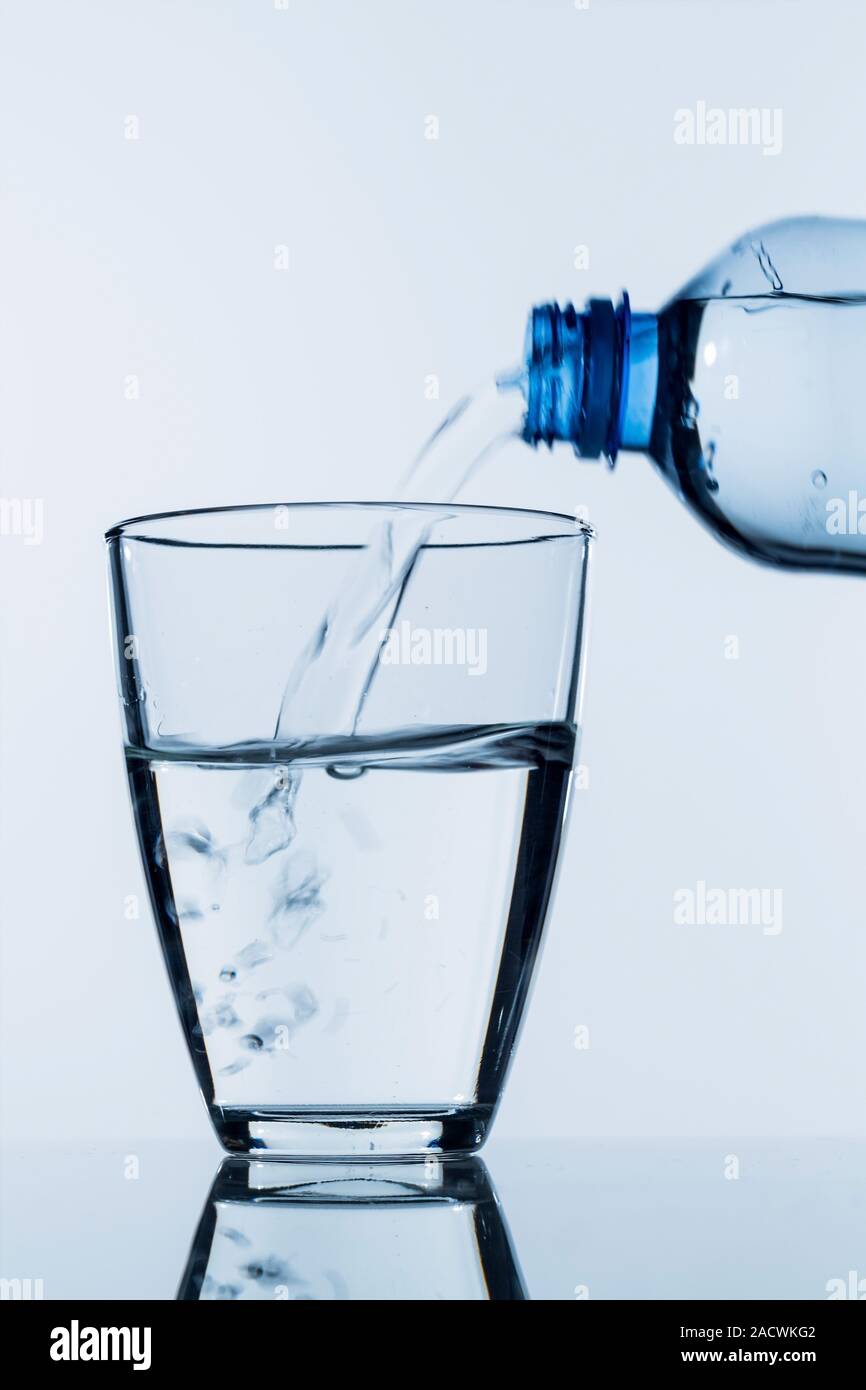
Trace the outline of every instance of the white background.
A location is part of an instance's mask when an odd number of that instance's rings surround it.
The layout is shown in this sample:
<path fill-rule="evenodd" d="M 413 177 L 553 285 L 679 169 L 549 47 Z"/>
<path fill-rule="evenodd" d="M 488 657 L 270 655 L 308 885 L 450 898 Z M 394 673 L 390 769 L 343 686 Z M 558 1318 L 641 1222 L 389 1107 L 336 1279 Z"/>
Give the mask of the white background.
<path fill-rule="evenodd" d="M 102 531 L 125 516 L 170 508 L 309 498 L 386 497 L 409 457 L 454 397 L 518 356 L 527 309 L 538 300 L 630 291 L 635 307 L 652 309 L 740 231 L 797 211 L 866 217 L 866 87 L 861 80 L 866 18 L 859 3 L 652 3 L 503 0 L 290 0 L 282 11 L 269 0 L 6 4 L 0 43 L 0 494 L 45 500 L 44 544 L 1 538 L 3 658 L 0 692 L 3 1094 L 7 1136 L 196 1137 L 207 1131 L 148 914 L 126 921 L 124 898 L 144 893 L 127 801 L 108 636 Z M 726 553 L 694 524 L 639 457 L 622 457 L 613 476 L 562 451 L 552 458 L 528 452 L 478 479 L 467 500 L 588 509 L 598 532 L 583 755 L 591 786 L 576 796 L 555 911 L 530 1014 L 498 1123 L 499 1136 L 683 1136 L 864 1134 L 865 952 L 863 881 L 866 586 L 857 581 L 767 573 Z M 673 926 L 672 893 L 697 883 L 783 889 L 784 930 Z M 783 152 L 675 145 L 674 111 L 697 103 L 783 109 Z M 424 399 L 427 374 L 440 375 L 441 400 Z M 272 268 L 278 245 L 289 246 L 289 271 Z M 590 1049 L 572 1046 L 577 1025 L 590 1027 Z M 589 247 L 589 269 L 574 269 L 574 246 Z M 127 376 L 139 376 L 140 400 L 124 399 Z M 440 119 L 440 139 L 424 139 L 429 114 Z M 739 660 L 724 659 L 728 636 L 739 638 Z M 125 139 L 127 117 L 138 117 L 140 139 Z"/>

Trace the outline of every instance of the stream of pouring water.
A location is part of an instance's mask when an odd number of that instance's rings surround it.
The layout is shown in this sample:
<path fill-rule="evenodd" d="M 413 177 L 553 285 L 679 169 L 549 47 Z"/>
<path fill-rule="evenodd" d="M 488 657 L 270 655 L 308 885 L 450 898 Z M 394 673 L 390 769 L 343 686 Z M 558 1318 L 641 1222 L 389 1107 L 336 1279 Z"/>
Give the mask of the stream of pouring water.
<path fill-rule="evenodd" d="M 448 516 L 448 507 L 482 462 L 519 431 L 523 415 L 519 373 L 500 375 L 472 395 L 462 398 L 442 421 L 405 474 L 394 499 L 407 505 L 405 511 L 395 509 L 375 528 L 291 672 L 286 685 L 275 730 L 275 743 L 287 745 L 319 734 L 346 735 L 354 734 L 377 668 L 384 630 L 392 628 L 414 565 L 435 524 Z M 412 503 L 434 503 L 441 511 L 413 511 Z"/>

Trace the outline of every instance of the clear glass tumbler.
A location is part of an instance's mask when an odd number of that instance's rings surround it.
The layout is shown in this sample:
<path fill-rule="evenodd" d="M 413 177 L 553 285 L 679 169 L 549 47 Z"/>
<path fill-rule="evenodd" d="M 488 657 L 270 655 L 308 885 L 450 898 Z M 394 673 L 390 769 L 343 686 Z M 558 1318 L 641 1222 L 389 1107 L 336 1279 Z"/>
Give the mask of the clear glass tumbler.
<path fill-rule="evenodd" d="M 370 503 L 247 507 L 152 516 L 123 523 L 107 533 L 118 675 L 131 795 L 152 906 L 187 1044 L 213 1124 L 226 1149 L 322 1157 L 387 1157 L 472 1152 L 483 1142 L 500 1096 L 549 908 L 578 733 L 589 528 L 570 516 L 494 508 Z"/>

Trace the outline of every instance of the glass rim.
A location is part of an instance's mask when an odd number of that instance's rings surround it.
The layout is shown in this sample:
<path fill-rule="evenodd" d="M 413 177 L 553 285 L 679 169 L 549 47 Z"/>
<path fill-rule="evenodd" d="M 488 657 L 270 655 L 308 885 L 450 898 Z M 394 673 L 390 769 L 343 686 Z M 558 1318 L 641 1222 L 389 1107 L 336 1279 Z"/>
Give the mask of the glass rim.
<path fill-rule="evenodd" d="M 508 517 L 558 528 L 568 526 L 571 538 L 595 539 L 597 533 L 590 523 L 573 514 L 549 510 L 484 504 L 420 502 L 393 500 L 332 500 L 259 503 L 171 510 L 134 516 L 117 523 L 103 534 L 106 542 L 123 539 L 202 548 L 248 546 L 249 542 L 234 542 L 228 536 L 220 540 L 196 540 L 194 536 L 165 533 L 157 535 L 148 535 L 150 526 L 184 522 L 197 518 L 237 517 L 249 513 L 298 512 L 358 511 L 371 513 L 406 512 L 435 513 L 444 521 L 452 514 L 491 520 L 496 517 Z M 285 548 L 278 542 L 268 544 L 267 548 Z M 456 541 L 454 546 L 469 545 L 473 543 Z"/>

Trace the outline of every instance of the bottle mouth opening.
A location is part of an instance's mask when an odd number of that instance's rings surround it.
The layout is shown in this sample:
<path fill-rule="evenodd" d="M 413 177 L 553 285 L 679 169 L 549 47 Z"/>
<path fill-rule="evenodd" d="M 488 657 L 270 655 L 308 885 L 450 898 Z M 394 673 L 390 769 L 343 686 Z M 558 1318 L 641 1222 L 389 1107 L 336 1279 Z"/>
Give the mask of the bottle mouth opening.
<path fill-rule="evenodd" d="M 561 306 L 551 302 L 534 308 L 528 321 L 525 352 L 527 405 L 523 435 L 527 443 L 552 445 L 555 440 L 568 440 L 582 458 L 597 458 L 603 454 L 613 467 L 622 439 L 625 404 L 624 384 L 628 378 L 631 332 L 631 307 L 626 291 L 617 309 L 609 299 L 590 299 L 581 313 L 571 303 Z"/>

